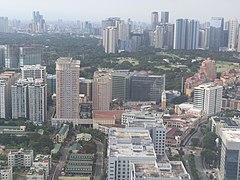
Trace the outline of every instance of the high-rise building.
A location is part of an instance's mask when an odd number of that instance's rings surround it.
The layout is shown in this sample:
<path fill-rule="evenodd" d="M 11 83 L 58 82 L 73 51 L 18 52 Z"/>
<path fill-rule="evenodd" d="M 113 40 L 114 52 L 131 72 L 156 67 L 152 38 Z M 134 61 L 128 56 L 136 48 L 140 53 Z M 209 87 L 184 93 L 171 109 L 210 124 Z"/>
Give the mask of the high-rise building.
<path fill-rule="evenodd" d="M 204 74 L 208 82 L 209 81 L 214 81 L 216 79 L 217 75 L 217 67 L 215 61 L 208 58 L 209 59 L 204 60 L 201 65 L 200 68 L 199 72 L 200 74 Z"/>
<path fill-rule="evenodd" d="M 161 106 L 162 104 L 161 108 L 162 106 L 162 110 L 166 110 L 166 106 L 167 108 L 166 103 L 166 98 L 167 100 L 166 96 L 166 92 L 164 91 L 163 90 L 161 101 Z"/>
<path fill-rule="evenodd" d="M 38 79 L 43 79 L 43 82 L 47 83 L 46 82 L 46 77 L 47 75 L 46 70 L 46 66 L 42 66 L 39 64 L 35 64 L 37 65 L 26 65 L 22 67 L 21 66 L 21 71 L 22 79 L 34 78 L 33 79 L 33 80 Z"/>
<path fill-rule="evenodd" d="M 152 12 L 151 15 L 151 26 L 152 30 L 156 30 L 155 29 L 159 22 L 159 17 L 158 12 Z"/>
<path fill-rule="evenodd" d="M 2 70 L 5 66 L 5 50 L 4 46 L 0 46 L 0 67 Z"/>
<path fill-rule="evenodd" d="M 47 75 L 47 93 L 50 94 L 55 94 L 56 92 L 56 75 L 48 74 Z"/>
<path fill-rule="evenodd" d="M 161 13 L 161 21 L 160 22 L 164 24 L 167 23 L 169 23 L 169 12 L 163 11 Z"/>
<path fill-rule="evenodd" d="M 31 32 L 34 33 L 42 33 L 47 32 L 47 26 L 45 20 L 43 19 L 43 15 L 40 14 L 39 11 L 33 11 L 33 19 L 31 25 L 30 23 Z"/>
<path fill-rule="evenodd" d="M 129 99 L 130 93 L 129 95 L 130 89 L 130 82 L 131 76 L 134 74 L 131 72 L 128 71 L 130 70 L 114 70 L 112 73 L 112 99 L 125 100 Z"/>
<path fill-rule="evenodd" d="M 181 19 L 177 19 L 176 22 L 174 47 L 174 49 L 187 49 L 189 50 L 198 48 L 199 34 L 199 22 L 195 20 Z"/>
<path fill-rule="evenodd" d="M 158 48 L 163 49 L 164 47 L 164 46 L 165 30 L 164 25 L 159 25 L 161 26 L 156 26 L 156 30 L 154 32 L 154 44 L 155 48 Z"/>
<path fill-rule="evenodd" d="M 221 112 L 222 104 L 222 95 L 223 87 L 221 86 L 214 86 L 213 84 L 209 83 L 210 84 L 205 84 L 199 85 L 199 86 L 194 88 L 194 107 L 203 111 L 204 114 L 211 115 Z"/>
<path fill-rule="evenodd" d="M 239 140 L 240 134 L 240 129 L 238 128 L 221 128 L 220 131 L 221 145 L 221 149 L 219 152 L 221 153 L 220 158 L 219 174 L 218 179 L 221 180 L 230 180 L 238 179 L 240 176 L 240 169 L 239 165 L 240 161 L 239 155 L 240 149 L 240 144 Z"/>
<path fill-rule="evenodd" d="M 115 27 L 108 27 L 104 30 L 104 34 L 103 38 L 105 39 L 103 39 L 104 43 L 105 53 L 117 53 L 118 49 L 117 50 L 118 44 L 118 29 Z"/>
<path fill-rule="evenodd" d="M 235 51 L 237 48 L 238 39 L 239 27 L 238 19 L 236 18 L 232 18 L 231 20 L 230 18 L 229 24 L 229 28 L 228 43 L 228 49 L 232 51 Z"/>
<path fill-rule="evenodd" d="M 28 118 L 29 116 L 29 111 L 28 94 L 28 83 L 26 80 L 20 79 L 18 82 L 11 86 L 11 90 L 12 106 L 12 119 L 24 118 Z"/>
<path fill-rule="evenodd" d="M 92 101 L 92 80 L 90 79 L 80 78 L 79 81 L 79 94 L 84 94 L 86 97 L 88 101 Z"/>
<path fill-rule="evenodd" d="M 5 63 L 5 68 L 8 69 L 15 69 L 19 68 L 19 46 L 17 45 L 3 45 L 0 47 L 4 48 L 5 61 L 4 65 Z"/>
<path fill-rule="evenodd" d="M 211 18 L 210 27 L 209 44 L 209 49 L 215 51 L 219 51 L 219 48 L 223 46 L 223 33 L 224 19 L 220 17 L 213 17 Z"/>
<path fill-rule="evenodd" d="M 11 167 L 16 167 L 21 168 L 26 167 L 24 168 L 29 167 L 31 167 L 33 162 L 33 150 L 25 150 L 21 148 L 22 149 L 15 151 L 17 150 L 13 150 L 8 153 L 8 165 Z"/>
<path fill-rule="evenodd" d="M 200 29 L 199 32 L 198 48 L 201 49 L 205 50 L 209 48 L 209 28 L 202 28 L 204 29 Z"/>
<path fill-rule="evenodd" d="M 69 119 L 79 118 L 79 83 L 80 65 L 80 61 L 78 60 L 72 60 L 72 58 L 64 57 L 60 57 L 62 58 L 57 59 L 56 66 L 56 118 L 71 118 Z"/>
<path fill-rule="evenodd" d="M 11 118 L 11 112 L 12 114 L 11 107 L 11 85 L 13 85 L 19 77 L 19 74 L 14 72 L 15 71 L 5 71 L 4 73 L 0 74 L 0 118 Z"/>
<path fill-rule="evenodd" d="M 42 64 L 42 59 L 43 47 L 40 45 L 33 45 L 29 46 L 24 46 L 19 48 L 19 59 L 20 65 L 21 67 L 25 65 L 31 65 Z"/>
<path fill-rule="evenodd" d="M 47 85 L 41 80 L 43 79 L 36 79 L 33 83 L 29 84 L 28 89 L 29 111 L 29 119 L 33 124 L 37 125 L 41 125 L 46 121 L 47 115 Z"/>
<path fill-rule="evenodd" d="M 133 74 L 135 75 L 131 77 L 130 86 L 130 100 L 133 101 L 153 101 L 160 102 L 162 94 L 162 93 L 165 89 L 165 75 L 159 76 L 155 75 L 141 74 Z"/>
<path fill-rule="evenodd" d="M 8 18 L 6 17 L 0 17 L 0 32 L 3 33 L 9 32 L 8 22 Z"/>
<path fill-rule="evenodd" d="M 108 69 L 99 69 L 99 70 L 94 72 L 93 83 L 93 92 L 92 96 L 93 104 L 93 110 L 110 110 L 110 105 L 112 98 L 112 70 Z"/>
<path fill-rule="evenodd" d="M 240 52 L 240 27 L 239 29 L 239 33 L 238 31 L 239 36 L 238 37 L 238 41 L 237 52 Z"/>

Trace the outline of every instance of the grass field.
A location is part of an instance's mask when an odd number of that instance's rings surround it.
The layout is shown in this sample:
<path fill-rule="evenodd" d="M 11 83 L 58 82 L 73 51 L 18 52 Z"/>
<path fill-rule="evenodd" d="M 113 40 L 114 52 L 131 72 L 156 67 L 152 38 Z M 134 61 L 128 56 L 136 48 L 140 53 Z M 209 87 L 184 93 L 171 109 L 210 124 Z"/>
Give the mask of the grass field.
<path fill-rule="evenodd" d="M 125 61 L 131 62 L 130 63 L 134 66 L 135 66 L 139 64 L 139 61 L 135 59 L 131 58 L 126 58 L 120 57 L 122 58 L 116 58 L 118 59 L 114 62 L 116 62 L 120 64 Z"/>
<path fill-rule="evenodd" d="M 226 70 L 231 67 L 239 67 L 238 63 L 229 62 L 225 61 L 216 61 L 217 71 L 218 72 L 222 72 Z"/>

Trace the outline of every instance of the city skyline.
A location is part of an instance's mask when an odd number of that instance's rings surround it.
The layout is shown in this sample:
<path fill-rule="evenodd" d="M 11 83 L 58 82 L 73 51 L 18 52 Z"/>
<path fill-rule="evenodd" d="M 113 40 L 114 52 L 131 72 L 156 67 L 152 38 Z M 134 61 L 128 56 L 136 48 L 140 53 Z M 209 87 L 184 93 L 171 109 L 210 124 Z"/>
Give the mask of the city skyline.
<path fill-rule="evenodd" d="M 152 0 L 151 2 L 144 0 L 140 0 L 137 5 L 135 0 L 131 1 L 124 0 L 117 4 L 115 0 L 105 0 L 101 1 L 102 6 L 100 9 L 97 0 L 91 0 L 87 2 L 77 2 L 74 0 L 65 1 L 63 0 L 53 0 L 50 2 L 46 0 L 40 1 L 27 0 L 23 1 L 11 0 L 1 0 L 1 3 L 5 5 L 0 7 L 1 16 L 5 16 L 11 19 L 32 20 L 32 11 L 40 11 L 44 16 L 47 21 L 51 21 L 60 19 L 69 20 L 79 20 L 100 21 L 108 17 L 119 17 L 123 19 L 131 18 L 132 20 L 137 21 L 145 22 L 149 23 L 151 19 L 149 14 L 154 11 L 170 11 L 170 22 L 173 23 L 178 18 L 187 18 L 196 19 L 202 21 L 209 21 L 211 17 L 223 17 L 228 20 L 233 17 L 240 17 L 240 13 L 237 8 L 240 4 L 240 1 L 236 0 L 227 1 L 223 0 L 202 1 L 182 0 L 183 1 L 175 0 L 166 1 L 162 0 Z M 20 7 L 17 9 L 13 9 L 13 3 L 15 7 Z M 217 5 L 219 6 L 216 8 L 211 8 Z M 227 11 L 231 8 L 231 12 Z"/>

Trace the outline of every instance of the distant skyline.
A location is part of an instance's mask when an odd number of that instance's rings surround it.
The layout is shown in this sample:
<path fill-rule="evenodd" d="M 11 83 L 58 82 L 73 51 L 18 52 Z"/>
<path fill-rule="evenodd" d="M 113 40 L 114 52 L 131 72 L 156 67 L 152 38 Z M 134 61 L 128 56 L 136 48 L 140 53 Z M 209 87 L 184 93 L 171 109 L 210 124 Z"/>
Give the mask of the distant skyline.
<path fill-rule="evenodd" d="M 240 5 L 240 0 L 100 0 L 89 0 L 85 1 L 81 0 L 0 0 L 1 5 L 0 8 L 0 16 L 9 17 L 9 19 L 32 20 L 32 11 L 39 11 L 43 15 L 46 22 L 60 19 L 67 20 L 74 20 L 98 22 L 108 17 L 119 17 L 125 20 L 130 18 L 135 21 L 150 23 L 150 16 L 152 11 L 170 11 L 170 22 L 174 23 L 177 18 L 188 18 L 200 20 L 202 22 L 209 21 L 211 17 L 224 17 L 227 21 L 232 17 L 240 18 L 240 13 L 239 9 Z"/>

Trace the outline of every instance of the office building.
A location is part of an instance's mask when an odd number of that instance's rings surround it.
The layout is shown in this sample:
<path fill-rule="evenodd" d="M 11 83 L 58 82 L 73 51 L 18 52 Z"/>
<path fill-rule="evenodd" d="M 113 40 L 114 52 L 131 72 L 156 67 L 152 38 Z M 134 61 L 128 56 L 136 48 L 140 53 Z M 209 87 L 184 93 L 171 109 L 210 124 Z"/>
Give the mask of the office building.
<path fill-rule="evenodd" d="M 11 98 L 11 85 L 13 85 L 19 77 L 19 74 L 14 72 L 15 71 L 6 71 L 0 74 L 0 118 L 11 118 Z"/>
<path fill-rule="evenodd" d="M 104 40 L 104 45 L 105 53 L 117 53 L 118 51 L 118 29 L 116 27 L 110 26 L 105 29 L 104 30 L 104 37 L 103 42 Z"/>
<path fill-rule="evenodd" d="M 5 68 L 8 69 L 18 69 L 20 67 L 19 64 L 19 46 L 17 45 L 3 45 L 0 47 L 4 48 L 5 62 Z"/>
<path fill-rule="evenodd" d="M 128 71 L 130 70 L 114 70 L 112 73 L 112 99 L 125 100 L 129 99 L 130 97 L 130 93 L 129 95 L 130 89 L 130 83 L 131 77 L 134 73 Z"/>
<path fill-rule="evenodd" d="M 28 90 L 29 110 L 29 119 L 33 124 L 37 125 L 41 125 L 46 121 L 47 115 L 47 85 L 41 80 L 43 79 L 36 79 L 34 82 L 28 85 Z"/>
<path fill-rule="evenodd" d="M 90 79 L 80 78 L 79 81 L 79 94 L 84 94 L 84 95 L 87 99 L 87 101 L 92 101 L 92 80 Z"/>
<path fill-rule="evenodd" d="M 170 23 L 169 22 L 169 12 L 166 12 L 162 11 L 161 14 L 161 21 L 160 22 L 164 24 Z"/>
<path fill-rule="evenodd" d="M 21 71 L 22 79 L 34 78 L 33 79 L 33 80 L 38 79 L 42 79 L 44 83 L 48 82 L 46 80 L 47 73 L 46 72 L 46 66 L 42 66 L 39 64 L 35 64 L 37 65 L 26 65 L 22 67 L 21 66 Z"/>
<path fill-rule="evenodd" d="M 194 108 L 196 108 L 202 110 L 204 114 L 209 115 L 217 114 L 217 113 L 221 112 L 222 104 L 222 95 L 223 87 L 221 86 L 215 86 L 211 83 L 207 83 L 209 84 L 205 84 L 199 85 L 200 86 L 194 88 Z"/>
<path fill-rule="evenodd" d="M 6 17 L 0 17 L 0 33 L 5 33 L 9 32 L 8 22 L 8 18 Z"/>
<path fill-rule="evenodd" d="M 93 100 L 93 109 L 96 110 L 110 110 L 110 105 L 112 98 L 112 70 L 110 69 L 99 69 L 99 70 L 94 72 L 93 83 L 93 94 L 92 92 Z"/>
<path fill-rule="evenodd" d="M 162 94 L 162 93 L 165 89 L 165 75 L 160 76 L 154 75 L 152 75 L 137 73 L 133 76 L 131 77 L 130 86 L 130 100 L 133 101 L 153 101 L 160 102 Z"/>
<path fill-rule="evenodd" d="M 1 166 L 0 169 L 0 179 L 3 180 L 13 180 L 13 174 L 12 167 L 5 167 Z"/>
<path fill-rule="evenodd" d="M 178 19 L 176 20 L 175 31 L 175 36 L 174 45 L 174 49 L 188 49 L 186 50 L 196 49 L 198 48 L 199 34 L 199 22 L 195 20 L 182 19 Z"/>
<path fill-rule="evenodd" d="M 237 18 L 233 18 L 231 19 L 230 19 L 229 23 L 229 27 L 228 42 L 228 50 L 233 51 L 235 51 L 237 48 L 238 39 L 239 27 L 238 19 Z"/>
<path fill-rule="evenodd" d="M 159 22 L 159 17 L 158 12 L 152 12 L 151 15 L 151 26 L 152 30 L 156 30 L 155 29 Z"/>
<path fill-rule="evenodd" d="M 78 60 L 72 60 L 72 58 L 62 57 L 58 59 L 57 58 L 56 67 L 56 118 L 79 118 L 79 83 L 80 65 L 80 61 Z"/>
<path fill-rule="evenodd" d="M 1 46 L 0 44 L 0 67 L 2 70 L 5 66 L 5 50 L 4 46 Z"/>
<path fill-rule="evenodd" d="M 220 153 L 221 153 L 220 158 L 219 176 L 218 179 L 221 180 L 225 180 L 229 179 L 234 180 L 239 178 L 240 176 L 240 171 L 239 167 L 240 159 L 239 155 L 240 145 L 239 136 L 240 138 L 240 129 L 238 128 L 222 128 L 220 131 L 220 137 L 222 141 Z"/>
<path fill-rule="evenodd" d="M 21 168 L 25 167 L 23 168 L 31 167 L 33 162 L 33 150 L 25 150 L 22 148 L 19 150 L 11 150 L 8 154 L 8 165 L 11 167 L 16 167 Z"/>
<path fill-rule="evenodd" d="M 31 65 L 42 64 L 43 48 L 41 45 L 32 45 L 30 46 L 23 46 L 19 48 L 19 59 L 20 67 L 24 66 L 25 65 Z"/>
<path fill-rule="evenodd" d="M 43 15 L 40 14 L 39 11 L 33 11 L 33 17 L 32 24 L 31 22 L 29 26 L 30 28 L 32 33 L 42 33 L 47 32 L 47 26 L 45 20 L 44 18 L 43 20 Z"/>
<path fill-rule="evenodd" d="M 223 46 L 223 33 L 224 19 L 220 17 L 213 17 L 211 18 L 210 27 L 209 44 L 209 49 L 215 51 L 219 51 L 219 48 Z"/>
<path fill-rule="evenodd" d="M 29 116 L 29 112 L 28 95 L 28 83 L 26 80 L 20 79 L 18 82 L 11 86 L 11 90 L 12 106 L 12 119 L 24 118 L 28 118 Z"/>
<path fill-rule="evenodd" d="M 199 37 L 198 48 L 201 49 L 205 50 L 209 48 L 209 28 L 203 28 L 205 29 L 200 29 L 199 32 Z"/>

